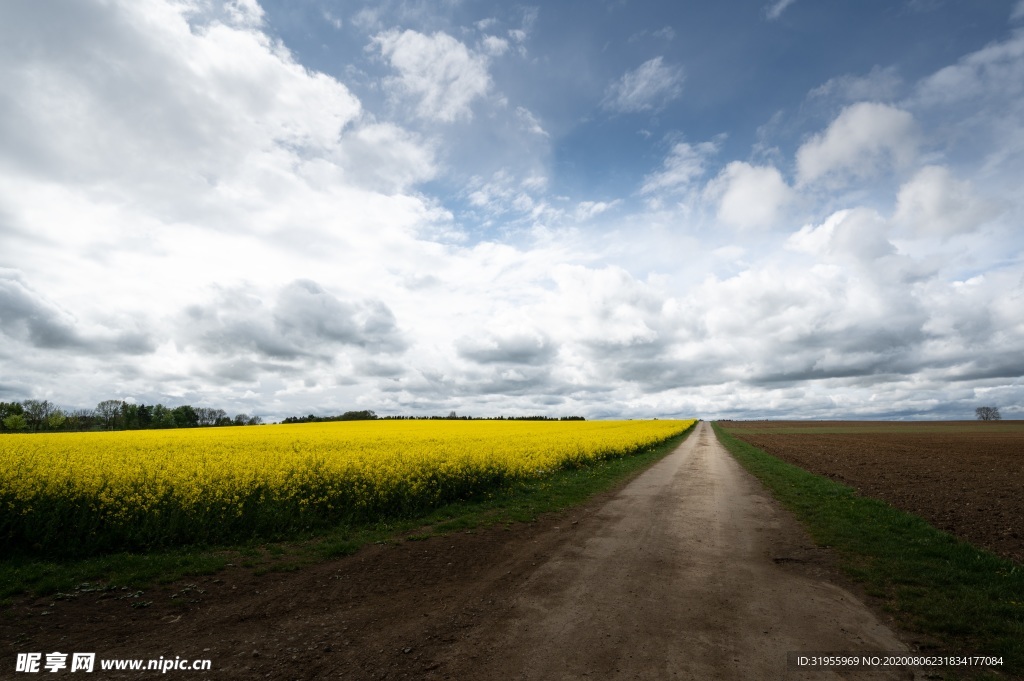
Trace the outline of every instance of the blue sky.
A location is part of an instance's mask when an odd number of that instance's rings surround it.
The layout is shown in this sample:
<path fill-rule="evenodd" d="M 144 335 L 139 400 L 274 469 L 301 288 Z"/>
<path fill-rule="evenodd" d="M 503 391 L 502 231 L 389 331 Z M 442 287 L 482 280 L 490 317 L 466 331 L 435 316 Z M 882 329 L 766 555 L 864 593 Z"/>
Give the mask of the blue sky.
<path fill-rule="evenodd" d="M 1021 417 L 1024 367 L 1024 236 L 1024 1 L 908 0 L 901 2 L 560 2 L 534 5 L 476 2 L 75 1 L 54 6 L 15 0 L 0 12 L 0 203 L 0 399 L 49 399 L 65 407 L 88 407 L 103 399 L 200 404 L 266 416 L 369 408 L 383 414 L 580 414 L 590 417 L 970 418 L 976 405 L 998 405 L 1006 417 Z"/>

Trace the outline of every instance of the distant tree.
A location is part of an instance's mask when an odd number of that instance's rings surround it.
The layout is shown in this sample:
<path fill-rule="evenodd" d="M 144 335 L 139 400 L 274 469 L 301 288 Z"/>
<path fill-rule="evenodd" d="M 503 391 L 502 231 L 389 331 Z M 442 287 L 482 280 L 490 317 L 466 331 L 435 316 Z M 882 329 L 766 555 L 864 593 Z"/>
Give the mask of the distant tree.
<path fill-rule="evenodd" d="M 94 413 L 104 429 L 108 430 L 112 430 L 119 427 L 123 423 L 122 410 L 122 406 L 124 403 L 120 400 L 105 400 L 98 403 Z"/>
<path fill-rule="evenodd" d="M 176 423 L 173 411 L 161 404 L 158 404 L 152 407 L 151 427 L 156 428 L 176 428 Z"/>
<path fill-rule="evenodd" d="M 215 426 L 218 418 L 218 411 L 223 412 L 222 410 L 217 410 L 212 408 L 202 407 L 196 407 L 194 410 L 196 416 L 197 424 L 200 426 Z"/>
<path fill-rule="evenodd" d="M 48 418 L 57 407 L 46 400 L 26 400 L 21 403 L 24 410 L 23 415 L 28 426 L 35 432 L 46 426 Z"/>
<path fill-rule="evenodd" d="M 14 414 L 12 413 L 2 420 L 3 430 L 13 432 L 18 432 L 26 429 L 28 424 L 24 416 L 20 413 Z"/>
<path fill-rule="evenodd" d="M 59 430 L 67 422 L 67 417 L 64 411 L 56 407 L 48 416 L 46 422 L 47 428 L 51 430 Z"/>
<path fill-rule="evenodd" d="M 361 411 L 348 411 L 337 417 L 332 417 L 331 420 L 345 421 L 352 420 L 373 420 L 377 419 L 377 415 L 371 410 L 363 410 Z"/>
<path fill-rule="evenodd" d="M 153 407 L 141 403 L 137 408 L 137 419 L 138 427 L 142 429 L 147 429 L 152 427 L 152 415 Z"/>
<path fill-rule="evenodd" d="M 258 425 L 262 424 L 262 418 L 258 416 L 251 416 L 245 413 L 241 413 L 236 415 L 233 419 L 230 419 L 230 423 L 225 423 L 224 425 L 246 426 L 251 425 Z"/>
<path fill-rule="evenodd" d="M 66 414 L 65 429 L 69 430 L 78 431 L 88 430 L 92 429 L 96 421 L 94 410 L 84 409 L 79 409 Z"/>
<path fill-rule="evenodd" d="M 202 407 L 195 407 L 194 409 L 197 425 L 201 426 L 212 425 L 213 419 L 212 410 Z"/>
<path fill-rule="evenodd" d="M 121 402 L 121 423 L 123 428 L 128 429 L 139 429 L 138 416 L 138 405 L 126 402 Z"/>
<path fill-rule="evenodd" d="M 976 416 L 978 420 L 987 421 L 994 421 L 1001 420 L 1001 416 L 997 407 L 991 406 L 984 406 L 976 408 Z"/>
<path fill-rule="evenodd" d="M 22 416 L 22 420 L 16 423 L 22 423 L 22 428 L 25 428 L 23 416 L 24 408 L 19 402 L 0 402 L 0 431 L 8 429 L 5 424 L 7 418 L 14 416 Z"/>
<path fill-rule="evenodd" d="M 196 409 L 189 405 L 183 405 L 172 409 L 175 426 L 180 428 L 191 427 L 195 427 L 199 425 Z"/>

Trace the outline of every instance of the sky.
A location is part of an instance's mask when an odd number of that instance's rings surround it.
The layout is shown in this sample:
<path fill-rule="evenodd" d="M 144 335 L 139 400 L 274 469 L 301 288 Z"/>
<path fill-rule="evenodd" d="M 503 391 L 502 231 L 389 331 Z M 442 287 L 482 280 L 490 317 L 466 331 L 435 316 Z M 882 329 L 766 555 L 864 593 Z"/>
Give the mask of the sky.
<path fill-rule="evenodd" d="M 559 0 L 530 6 L 490 0 L 50 0 L 8 0 L 0 7 L 0 400 L 46 399 L 66 408 L 88 408 L 105 399 L 221 408 L 265 418 L 371 409 L 380 415 L 580 415 L 590 418 L 972 418 L 977 406 L 997 406 L 1005 419 L 1024 414 L 1024 0 L 747 0 L 668 3 L 636 0 Z"/>

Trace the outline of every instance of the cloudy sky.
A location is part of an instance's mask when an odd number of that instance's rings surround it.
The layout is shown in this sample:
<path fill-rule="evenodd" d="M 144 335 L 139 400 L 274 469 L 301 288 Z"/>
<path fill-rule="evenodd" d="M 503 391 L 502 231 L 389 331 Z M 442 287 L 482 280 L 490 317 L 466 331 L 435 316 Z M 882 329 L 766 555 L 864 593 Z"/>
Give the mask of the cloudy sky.
<path fill-rule="evenodd" d="M 971 418 L 977 405 L 998 405 L 1005 418 L 1024 418 L 1024 0 L 750 0 L 673 3 L 637 0 L 566 0 L 528 5 L 478 0 L 233 0 L 6 0 L 0 11 L 0 400 L 48 399 L 64 407 L 89 407 L 106 398 L 210 406 L 275 418 L 370 408 L 381 414 L 532 414 L 630 417 Z"/>

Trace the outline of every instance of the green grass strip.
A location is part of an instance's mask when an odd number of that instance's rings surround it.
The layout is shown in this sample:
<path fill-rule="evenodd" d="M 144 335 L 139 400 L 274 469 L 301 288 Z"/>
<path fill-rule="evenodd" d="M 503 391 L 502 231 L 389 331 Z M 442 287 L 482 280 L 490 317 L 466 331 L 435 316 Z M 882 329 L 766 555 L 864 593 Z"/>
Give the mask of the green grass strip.
<path fill-rule="evenodd" d="M 1003 657 L 1002 671 L 1017 675 L 1024 673 L 1024 566 L 984 551 L 935 528 L 917 516 L 899 510 L 877 499 L 860 496 L 855 490 L 782 461 L 741 440 L 716 424 L 712 424 L 720 441 L 745 468 L 762 481 L 775 497 L 804 523 L 817 543 L 837 550 L 843 570 L 865 585 L 869 594 L 880 598 L 902 627 L 940 639 L 948 654 L 983 654 Z"/>
<path fill-rule="evenodd" d="M 19 594 L 47 595 L 97 589 L 97 584 L 136 589 L 197 575 L 214 573 L 230 565 L 240 565 L 258 572 L 290 570 L 312 562 L 350 554 L 369 543 L 414 540 L 515 522 L 530 522 L 547 513 L 556 512 L 585 503 L 595 495 L 620 486 L 674 450 L 694 430 L 692 425 L 687 431 L 639 453 L 556 471 L 540 479 L 517 482 L 482 493 L 474 499 L 456 502 L 404 518 L 384 518 L 374 522 L 340 525 L 328 530 L 295 535 L 275 541 L 255 541 L 245 545 L 185 547 L 141 553 L 118 553 L 84 559 L 43 559 L 29 555 L 0 556 L 0 604 Z"/>

